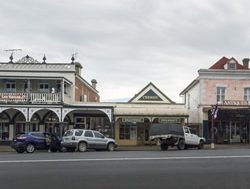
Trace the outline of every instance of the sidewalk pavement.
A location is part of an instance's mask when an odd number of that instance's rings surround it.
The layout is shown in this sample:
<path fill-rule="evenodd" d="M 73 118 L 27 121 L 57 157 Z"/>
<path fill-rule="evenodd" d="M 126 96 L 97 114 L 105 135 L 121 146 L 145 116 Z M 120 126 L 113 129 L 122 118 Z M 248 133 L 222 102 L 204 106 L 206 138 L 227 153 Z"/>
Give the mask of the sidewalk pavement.
<path fill-rule="evenodd" d="M 160 151 L 160 146 L 156 145 L 146 145 L 144 146 L 118 146 L 116 150 L 117 151 Z M 210 144 L 206 144 L 204 147 L 205 150 L 209 150 L 224 149 L 250 149 L 250 144 L 215 144 L 215 148 L 213 149 L 211 149 L 211 145 Z M 14 152 L 14 149 L 7 145 L 0 145 L 0 152 Z M 175 146 L 173 149 L 176 148 Z"/>

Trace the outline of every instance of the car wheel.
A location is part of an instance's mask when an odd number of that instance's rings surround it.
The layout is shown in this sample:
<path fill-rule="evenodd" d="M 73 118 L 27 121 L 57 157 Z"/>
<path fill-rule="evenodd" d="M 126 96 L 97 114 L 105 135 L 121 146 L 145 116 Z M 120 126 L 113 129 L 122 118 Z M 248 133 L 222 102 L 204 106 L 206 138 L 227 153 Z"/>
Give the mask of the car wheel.
<path fill-rule="evenodd" d="M 57 148 L 51 148 L 51 150 L 50 148 L 51 152 L 57 152 Z"/>
<path fill-rule="evenodd" d="M 198 146 L 198 149 L 203 149 L 204 147 L 204 142 L 201 140 Z"/>
<path fill-rule="evenodd" d="M 177 146 L 178 150 L 184 150 L 185 148 L 185 141 L 184 140 L 180 140 Z"/>
<path fill-rule="evenodd" d="M 161 146 L 160 146 L 162 151 L 167 151 L 168 149 L 168 145 L 166 144 L 161 144 Z"/>
<path fill-rule="evenodd" d="M 109 152 L 110 151 L 114 151 L 115 150 L 115 146 L 114 143 L 109 143 L 107 148 Z"/>
<path fill-rule="evenodd" d="M 62 146 L 61 146 L 59 150 L 61 152 L 66 152 L 67 150 L 67 148 Z"/>
<path fill-rule="evenodd" d="M 80 142 L 78 146 L 79 153 L 80 152 L 85 152 L 87 149 L 87 144 L 84 142 Z"/>
<path fill-rule="evenodd" d="M 70 152 L 74 152 L 75 150 L 75 148 L 69 147 L 65 149 L 67 150 L 65 151 Z"/>
<path fill-rule="evenodd" d="M 18 148 L 17 150 L 16 148 L 16 152 L 19 153 L 24 153 L 25 150 L 23 149 Z"/>
<path fill-rule="evenodd" d="M 30 144 L 27 144 L 26 148 L 26 152 L 29 153 L 33 153 L 35 151 L 35 147 L 32 143 L 28 143 Z"/>

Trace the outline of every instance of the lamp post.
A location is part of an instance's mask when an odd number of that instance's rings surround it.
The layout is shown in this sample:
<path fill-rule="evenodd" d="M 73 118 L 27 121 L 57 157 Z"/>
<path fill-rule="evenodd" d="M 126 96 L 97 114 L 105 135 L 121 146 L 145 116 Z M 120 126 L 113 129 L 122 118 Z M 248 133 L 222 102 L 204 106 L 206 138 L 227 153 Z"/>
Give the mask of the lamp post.
<path fill-rule="evenodd" d="M 214 149 L 215 148 L 214 139 L 214 115 L 211 114 L 211 149 Z"/>
<path fill-rule="evenodd" d="M 214 121 L 217 117 L 218 109 L 218 104 L 214 105 L 212 105 L 211 114 L 211 149 L 214 149 L 215 148 L 214 137 Z"/>

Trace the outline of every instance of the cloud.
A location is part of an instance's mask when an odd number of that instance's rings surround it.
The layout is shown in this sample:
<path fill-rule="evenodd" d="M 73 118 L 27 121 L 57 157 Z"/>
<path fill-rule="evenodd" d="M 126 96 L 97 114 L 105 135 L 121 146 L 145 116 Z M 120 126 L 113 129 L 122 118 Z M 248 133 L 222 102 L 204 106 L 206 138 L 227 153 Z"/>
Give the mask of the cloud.
<path fill-rule="evenodd" d="M 0 14 L 0 28 L 1 32 L 0 57 L 1 61 L 8 61 L 9 53 L 3 51 L 4 49 L 21 48 L 23 52 L 15 52 L 14 58 L 18 59 L 28 54 L 39 60 L 46 54 L 48 62 L 70 62 L 71 55 L 77 51 L 77 60 L 83 64 L 83 77 L 89 81 L 93 78 L 97 79 L 98 83 L 97 87 L 100 92 L 101 99 L 110 99 L 131 98 L 151 81 L 169 97 L 174 100 L 180 100 L 178 95 L 197 75 L 197 70 L 201 68 L 207 68 L 223 56 L 234 57 L 240 61 L 243 57 L 248 56 L 250 40 L 248 33 L 250 14 L 248 10 L 250 3 L 245 0 L 234 1 L 230 0 L 202 0 L 191 0 L 187 1 L 179 0 L 174 1 L 168 0 L 146 0 L 142 1 L 134 0 L 87 0 L 59 1 L 39 0 L 35 1 L 29 0 L 23 1 L 19 0 L 1 1 Z"/>

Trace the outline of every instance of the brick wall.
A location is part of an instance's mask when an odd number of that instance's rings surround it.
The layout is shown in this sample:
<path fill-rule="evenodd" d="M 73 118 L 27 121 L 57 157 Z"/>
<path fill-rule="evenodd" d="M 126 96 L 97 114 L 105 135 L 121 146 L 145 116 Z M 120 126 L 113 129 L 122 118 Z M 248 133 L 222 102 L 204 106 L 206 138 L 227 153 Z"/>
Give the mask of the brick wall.
<path fill-rule="evenodd" d="M 75 92 L 75 101 L 78 102 L 82 101 L 82 102 L 86 101 L 84 102 L 98 102 L 100 101 L 100 97 L 99 97 L 98 93 L 91 89 L 91 87 L 86 84 L 80 80 L 80 79 L 76 77 L 75 80 L 75 87 L 76 85 Z"/>

